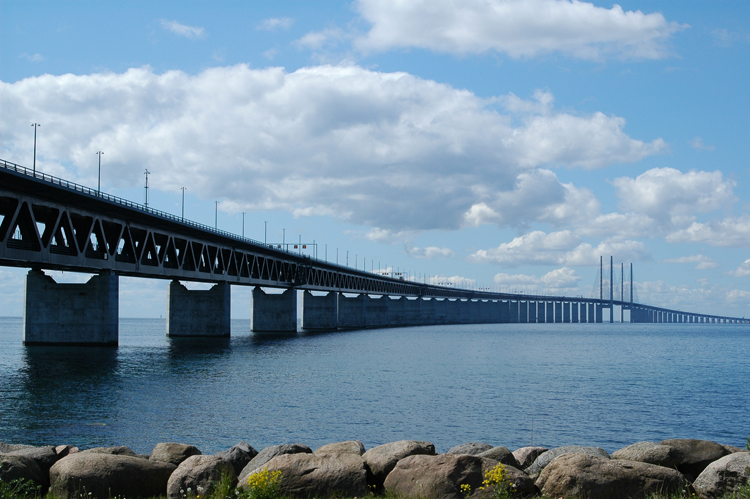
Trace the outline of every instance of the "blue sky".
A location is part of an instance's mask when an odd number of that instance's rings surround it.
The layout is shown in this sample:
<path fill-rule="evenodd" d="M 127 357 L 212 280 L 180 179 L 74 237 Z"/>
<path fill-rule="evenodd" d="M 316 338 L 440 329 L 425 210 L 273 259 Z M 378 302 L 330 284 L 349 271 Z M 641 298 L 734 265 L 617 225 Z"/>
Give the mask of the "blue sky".
<path fill-rule="evenodd" d="M 186 186 L 186 216 L 213 226 L 217 200 L 219 228 L 241 233 L 244 210 L 246 235 L 262 240 L 266 220 L 269 241 L 304 239 L 318 243 L 318 256 L 345 262 L 395 268 L 461 285 L 554 294 L 591 295 L 600 255 L 633 265 L 638 299 L 645 303 L 713 313 L 745 316 L 750 298 L 750 168 L 749 100 L 750 5 L 746 2 L 628 1 L 615 4 L 548 0 L 289 2 L 0 2 L 0 158 L 31 165 L 34 121 L 39 123 L 38 169 L 90 185 L 96 185 L 96 150 L 103 150 L 103 190 L 138 201 L 143 199 L 144 168 L 150 170 L 151 206 L 179 214 L 181 187 Z M 158 316 L 166 312 L 166 282 L 121 279 L 121 316 Z M 21 315 L 24 270 L 0 269 L 1 315 Z M 247 290 L 233 289 L 234 317 L 246 317 Z M 85 278 L 67 274 L 60 281 Z"/>

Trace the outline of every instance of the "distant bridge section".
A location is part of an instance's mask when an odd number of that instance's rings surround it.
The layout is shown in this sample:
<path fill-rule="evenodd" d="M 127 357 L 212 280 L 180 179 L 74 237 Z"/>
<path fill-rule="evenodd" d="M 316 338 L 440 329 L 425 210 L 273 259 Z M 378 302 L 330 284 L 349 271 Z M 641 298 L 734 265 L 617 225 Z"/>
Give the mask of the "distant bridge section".
<path fill-rule="evenodd" d="M 0 159 L 0 265 L 31 268 L 27 278 L 24 323 L 24 344 L 117 344 L 118 276 L 170 279 L 168 336 L 229 336 L 230 285 L 253 286 L 253 330 L 259 332 L 292 332 L 297 330 L 296 290 L 304 290 L 302 326 L 306 329 L 325 329 L 486 322 L 602 322 L 603 310 L 608 308 L 611 322 L 615 306 L 630 310 L 630 322 L 748 322 L 743 319 L 682 312 L 622 301 L 575 297 L 535 296 L 465 290 L 396 279 L 281 250 L 255 240 L 245 238 L 14 164 Z M 97 274 L 88 284 L 57 284 L 42 269 Z M 216 284 L 211 291 L 188 291 L 179 281 L 196 281 Z M 280 294 L 266 294 L 260 287 L 285 290 Z M 327 292 L 323 297 L 310 292 Z"/>

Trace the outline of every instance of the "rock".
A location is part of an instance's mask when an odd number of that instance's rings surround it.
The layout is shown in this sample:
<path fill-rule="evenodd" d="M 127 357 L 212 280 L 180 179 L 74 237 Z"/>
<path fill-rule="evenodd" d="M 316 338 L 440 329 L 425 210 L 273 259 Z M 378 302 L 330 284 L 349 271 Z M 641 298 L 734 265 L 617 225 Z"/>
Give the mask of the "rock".
<path fill-rule="evenodd" d="M 17 450 L 8 453 L 8 455 L 18 455 L 32 458 L 37 464 L 45 475 L 47 475 L 52 465 L 62 457 L 55 452 L 55 448 L 51 446 L 46 446 L 44 447 L 34 447 Z"/>
<path fill-rule="evenodd" d="M 175 443 L 158 443 L 153 449 L 149 459 L 152 461 L 165 462 L 171 463 L 177 466 L 187 458 L 194 455 L 201 455 L 201 452 L 194 446 Z"/>
<path fill-rule="evenodd" d="M 513 490 L 513 497 L 525 497 L 538 495 L 538 490 L 532 478 L 519 469 L 512 466 L 503 464 L 505 468 L 506 478 L 508 485 L 511 485 Z M 472 499 L 493 499 L 495 496 L 493 487 L 489 487 L 484 490 L 477 489 L 472 491 L 471 496 Z M 484 480 L 488 471 L 494 468 L 499 464 L 502 464 L 495 460 L 482 457 L 482 478 Z"/>
<path fill-rule="evenodd" d="M 79 452 L 86 453 L 95 453 L 115 455 L 124 455 L 132 457 L 142 457 L 126 446 L 117 446 L 115 447 L 98 447 L 85 450 Z"/>
<path fill-rule="evenodd" d="M 32 448 L 36 446 L 21 444 L 11 444 L 0 442 L 0 454 L 4 454 L 18 450 Z"/>
<path fill-rule="evenodd" d="M 228 477 L 234 487 L 237 482 L 236 474 L 233 465 L 222 457 L 207 455 L 193 455 L 184 460 L 171 475 L 168 480 L 166 489 L 168 499 L 180 499 L 186 497 L 199 496 L 204 497 L 214 493 L 214 485 L 219 483 L 223 477 Z"/>
<path fill-rule="evenodd" d="M 377 446 L 364 453 L 362 457 L 371 470 L 375 484 L 379 486 L 383 484 L 387 476 L 394 468 L 399 460 L 414 455 L 435 455 L 435 449 L 433 443 L 418 441 L 402 440 Z"/>
<path fill-rule="evenodd" d="M 61 458 L 67 456 L 67 455 L 79 452 L 79 448 L 67 445 L 60 445 L 55 447 L 55 451 Z"/>
<path fill-rule="evenodd" d="M 482 458 L 465 454 L 442 454 L 437 456 L 420 454 L 409 456 L 399 460 L 393 469 L 387 476 L 384 483 L 385 493 L 430 499 L 463 499 L 464 495 L 461 489 L 461 485 L 468 485 L 472 491 L 476 490 L 481 486 L 483 478 L 482 471 Z"/>
<path fill-rule="evenodd" d="M 528 446 L 518 449 L 513 452 L 513 456 L 516 460 L 520 469 L 525 469 L 529 467 L 539 455 L 549 450 L 548 448 L 536 446 Z"/>
<path fill-rule="evenodd" d="M 284 444 L 275 446 L 267 447 L 260 451 L 242 470 L 239 476 L 240 483 L 244 483 L 246 479 L 251 473 L 265 464 L 275 457 L 281 455 L 303 453 L 312 453 L 312 450 L 307 446 L 300 444 Z"/>
<path fill-rule="evenodd" d="M 231 463 L 234 469 L 236 475 L 239 475 L 243 469 L 254 457 L 258 455 L 258 451 L 244 441 L 239 442 L 239 443 L 227 450 L 217 453 L 216 456 L 224 459 Z"/>
<path fill-rule="evenodd" d="M 7 482 L 18 479 L 32 480 L 36 485 L 41 486 L 44 493 L 49 485 L 48 475 L 44 472 L 33 458 L 27 456 L 21 455 L 0 454 L 0 480 Z M 21 449 L 16 448 L 16 452 L 20 450 L 26 450 L 31 446 Z"/>
<path fill-rule="evenodd" d="M 611 458 L 648 463 L 671 468 L 675 468 L 679 462 L 679 456 L 676 448 L 668 445 L 664 445 L 643 441 L 631 445 L 621 449 L 612 454 Z"/>
<path fill-rule="evenodd" d="M 513 466 L 515 468 L 520 468 L 519 464 L 512 453 L 507 448 L 502 446 L 498 446 L 478 454 L 478 456 L 494 460 L 499 462 L 505 465 Z"/>
<path fill-rule="evenodd" d="M 281 470 L 280 489 L 281 494 L 299 498 L 318 497 L 361 497 L 367 494 L 367 469 L 362 457 L 349 454 L 343 454 L 336 456 L 328 454 L 318 455 L 308 453 L 281 454 L 273 458 L 262 467 L 272 472 Z M 246 483 L 246 479 L 239 484 Z"/>
<path fill-rule="evenodd" d="M 609 455 L 605 450 L 598 447 L 574 446 L 564 446 L 562 447 L 554 448 L 540 454 L 529 467 L 525 470 L 528 475 L 533 477 L 538 476 L 544 468 L 546 466 L 555 458 L 564 454 L 585 454 L 597 456 L 608 459 L 611 457 Z"/>
<path fill-rule="evenodd" d="M 494 447 L 488 444 L 482 443 L 466 443 L 453 447 L 446 452 L 446 454 L 455 454 L 478 455 L 481 453 L 492 449 Z"/>
<path fill-rule="evenodd" d="M 709 464 L 697 478 L 693 484 L 694 487 L 702 499 L 713 499 L 718 498 L 736 491 L 740 486 L 745 485 L 748 481 L 748 474 L 747 470 L 750 465 L 750 453 L 746 451 L 727 455 Z"/>
<path fill-rule="evenodd" d="M 106 499 L 119 496 L 129 498 L 148 497 L 165 495 L 168 480 L 172 472 L 176 469 L 175 465 L 167 462 L 153 461 L 125 455 L 79 452 L 63 458 L 52 466 L 49 475 L 51 485 L 50 492 L 58 499 L 77 499 L 81 493 L 86 494 L 91 493 L 92 499 Z"/>
<path fill-rule="evenodd" d="M 743 448 L 729 445 L 723 445 L 723 447 L 727 450 L 729 454 L 741 452 L 749 452 L 747 448 Z"/>
<path fill-rule="evenodd" d="M 359 441 L 344 441 L 346 442 L 331 443 L 323 446 L 315 450 L 313 454 L 321 456 L 326 455 L 338 456 L 344 454 L 359 456 L 362 456 L 365 452 L 364 445 Z"/>
<path fill-rule="evenodd" d="M 544 497 L 564 498 L 583 497 L 590 499 L 638 499 L 654 494 L 668 496 L 681 491 L 689 484 L 683 475 L 676 470 L 651 464 L 634 461 L 615 460 L 585 453 L 561 455 L 552 460 L 542 471 L 536 483 Z"/>
<path fill-rule="evenodd" d="M 700 474 L 710 463 L 719 459 L 724 456 L 729 454 L 728 450 L 722 445 L 712 441 L 691 439 L 670 439 L 658 443 L 661 445 L 667 445 L 676 449 L 678 461 L 676 465 L 678 470 L 687 475 L 691 481 Z"/>

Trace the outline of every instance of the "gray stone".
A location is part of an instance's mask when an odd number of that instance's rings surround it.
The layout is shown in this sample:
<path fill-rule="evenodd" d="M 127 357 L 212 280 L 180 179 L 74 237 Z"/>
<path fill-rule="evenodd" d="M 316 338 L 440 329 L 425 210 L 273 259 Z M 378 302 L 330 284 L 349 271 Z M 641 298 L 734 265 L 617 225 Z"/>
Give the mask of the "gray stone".
<path fill-rule="evenodd" d="M 239 443 L 227 450 L 217 453 L 216 456 L 223 458 L 232 464 L 236 475 L 240 474 L 244 468 L 254 457 L 258 455 L 258 451 L 244 441 L 239 442 Z"/>
<path fill-rule="evenodd" d="M 201 455 L 201 452 L 195 446 L 176 443 L 158 443 L 152 451 L 149 459 L 152 461 L 165 462 L 171 463 L 177 466 L 187 458 L 194 455 Z"/>
<path fill-rule="evenodd" d="M 315 450 L 313 454 L 321 456 L 324 455 L 329 455 L 336 456 L 344 454 L 359 456 L 362 456 L 365 452 L 365 447 L 361 441 L 345 441 L 343 442 L 333 443 L 321 446 L 321 447 Z"/>
<path fill-rule="evenodd" d="M 183 461 L 171 475 L 167 483 L 167 499 L 178 499 L 200 495 L 202 497 L 208 496 L 214 492 L 214 486 L 225 477 L 232 481 L 232 486 L 236 485 L 237 481 L 235 470 L 230 462 L 218 456 L 204 455 L 193 455 Z"/>
<path fill-rule="evenodd" d="M 472 442 L 473 443 L 469 443 L 463 444 L 453 447 L 446 452 L 446 454 L 459 454 L 474 455 L 478 455 L 493 448 L 493 446 L 488 444 Z"/>
<path fill-rule="evenodd" d="M 60 456 L 55 452 L 55 448 L 51 446 L 47 446 L 43 447 L 33 447 L 16 450 L 8 453 L 8 455 L 19 455 L 32 458 L 37 463 L 44 474 L 48 474 L 49 470 L 53 464 L 59 460 L 62 456 Z"/>
<path fill-rule="evenodd" d="M 610 458 L 609 454 L 603 449 L 598 447 L 576 446 L 565 446 L 551 449 L 539 455 L 532 464 L 525 470 L 528 475 L 533 477 L 538 476 L 544 468 L 546 466 L 555 458 L 564 454 L 587 454 L 597 456 L 608 459 Z"/>
<path fill-rule="evenodd" d="M 126 446 L 116 446 L 114 447 L 98 447 L 84 450 L 79 452 L 86 453 L 94 453 L 116 455 L 123 455 L 133 457 L 141 457 L 131 449 Z"/>
<path fill-rule="evenodd" d="M 549 450 L 548 448 L 536 446 L 527 446 L 513 451 L 513 456 L 516 460 L 520 469 L 525 469 L 532 465 L 538 456 Z"/>
<path fill-rule="evenodd" d="M 503 464 L 505 469 L 506 480 L 512 489 L 512 497 L 526 497 L 538 495 L 538 490 L 533 479 L 519 469 L 512 466 Z M 471 499 L 493 499 L 495 495 L 494 487 L 490 486 L 482 490 L 479 488 L 471 492 Z M 484 480 L 488 471 L 494 469 L 498 464 L 502 464 L 495 460 L 487 458 L 482 458 L 482 476 Z"/>
<path fill-rule="evenodd" d="M 67 456 L 67 455 L 79 452 L 79 448 L 68 445 L 60 445 L 55 447 L 55 451 L 61 458 Z"/>
<path fill-rule="evenodd" d="M 125 455 L 79 452 L 63 458 L 53 465 L 49 474 L 52 495 L 60 499 L 77 499 L 81 493 L 91 493 L 92 499 L 106 499 L 118 496 L 129 498 L 160 496 L 166 495 L 167 481 L 176 467 L 173 463 L 148 460 Z"/>
<path fill-rule="evenodd" d="M 741 452 L 748 452 L 748 449 L 743 447 L 739 447 L 728 445 L 723 445 L 723 447 L 727 450 L 729 454 Z"/>
<path fill-rule="evenodd" d="M 498 446 L 480 453 L 478 456 L 494 460 L 505 465 L 511 466 L 515 468 L 520 468 L 520 466 L 513 454 L 508 448 L 502 446 Z"/>
<path fill-rule="evenodd" d="M 365 452 L 362 457 L 371 470 L 375 484 L 379 486 L 383 484 L 387 476 L 394 468 L 399 460 L 414 455 L 435 455 L 435 448 L 432 443 L 420 441 L 402 440 L 377 446 Z"/>
<path fill-rule="evenodd" d="M 561 455 L 552 460 L 542 471 L 536 483 L 543 496 L 558 498 L 617 499 L 638 499 L 657 493 L 667 496 L 681 491 L 689 484 L 684 476 L 676 470 L 642 462 L 610 459 L 589 454 L 579 453 Z"/>
<path fill-rule="evenodd" d="M 618 459 L 648 463 L 675 469 L 679 462 L 678 450 L 671 446 L 642 441 L 631 445 L 621 449 L 612 454 L 612 459 Z"/>
<path fill-rule="evenodd" d="M 736 491 L 740 487 L 748 483 L 748 467 L 750 467 L 750 453 L 745 451 L 727 455 L 709 464 L 697 478 L 693 485 L 701 498 L 706 499 L 715 499 Z"/>
<path fill-rule="evenodd" d="M 31 480 L 36 484 L 42 487 L 43 491 L 49 486 L 48 475 L 44 472 L 33 458 L 21 455 L 0 454 L 0 480 L 7 482 L 19 479 Z M 24 449 L 15 449 L 17 451 Z"/>
<path fill-rule="evenodd" d="M 4 454 L 18 450 L 26 449 L 30 448 L 34 448 L 35 446 L 23 444 L 12 444 L 0 442 L 0 454 Z"/>
<path fill-rule="evenodd" d="M 678 470 L 687 475 L 690 480 L 695 479 L 710 463 L 719 459 L 724 456 L 729 454 L 729 451 L 722 445 L 712 441 L 691 439 L 670 439 L 658 443 L 661 445 L 667 445 L 676 449 L 678 461 L 676 465 Z"/>
<path fill-rule="evenodd" d="M 281 494 L 299 498 L 318 497 L 363 497 L 367 492 L 367 468 L 362 458 L 351 454 L 331 455 L 318 455 L 307 453 L 295 453 L 276 456 L 262 466 L 272 472 L 281 470 L 280 487 Z M 246 479 L 239 484 L 244 485 Z"/>
<path fill-rule="evenodd" d="M 468 485 L 472 491 L 476 490 L 481 486 L 483 478 L 482 471 L 482 458 L 465 454 L 443 454 L 435 456 L 422 454 L 409 456 L 399 460 L 384 482 L 385 492 L 393 494 L 431 499 L 463 499 L 464 495 L 461 490 L 461 485 Z"/>
<path fill-rule="evenodd" d="M 303 453 L 307 453 L 311 454 L 312 450 L 308 446 L 301 444 L 285 444 L 281 445 L 267 447 L 262 450 L 244 467 L 239 475 L 239 482 L 243 484 L 246 479 L 251 473 L 265 464 L 275 457 L 281 455 Z"/>

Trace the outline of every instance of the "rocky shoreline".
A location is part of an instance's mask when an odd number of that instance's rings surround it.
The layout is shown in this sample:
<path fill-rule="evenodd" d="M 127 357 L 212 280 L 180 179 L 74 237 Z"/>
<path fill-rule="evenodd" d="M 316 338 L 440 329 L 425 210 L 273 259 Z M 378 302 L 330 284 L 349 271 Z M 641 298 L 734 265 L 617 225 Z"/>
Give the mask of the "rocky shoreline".
<path fill-rule="evenodd" d="M 214 484 L 223 476 L 242 486 L 247 484 L 248 477 L 262 470 L 280 471 L 280 493 L 294 497 L 363 497 L 375 491 L 431 499 L 489 499 L 493 491 L 480 489 L 486 472 L 502 463 L 514 497 L 584 497 L 588 499 L 618 499 L 641 498 L 653 494 L 696 494 L 702 499 L 716 499 L 747 484 L 750 455 L 747 450 L 704 440 L 673 439 L 660 442 L 638 442 L 610 454 L 598 447 L 572 446 L 554 448 L 526 447 L 511 451 L 505 447 L 481 443 L 470 443 L 457 446 L 442 454 L 436 454 L 434 445 L 428 442 L 404 440 L 381 445 L 368 450 L 358 441 L 331 443 L 314 450 L 302 444 L 289 444 L 266 447 L 259 452 L 244 441 L 215 455 L 204 455 L 195 446 L 175 443 L 158 443 L 150 455 L 140 455 L 125 447 L 97 448 L 83 450 L 67 445 L 40 447 L 0 443 L 0 479 L 5 482 L 20 478 L 31 480 L 60 499 L 77 499 L 84 490 L 87 497 L 103 499 L 165 496 L 169 499 L 210 495 Z"/>

